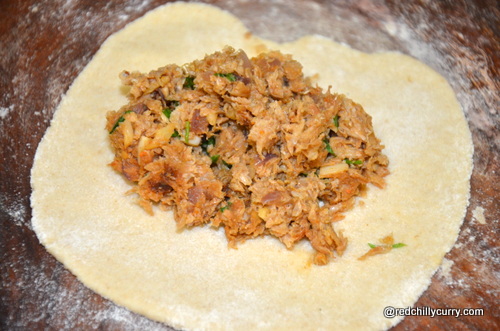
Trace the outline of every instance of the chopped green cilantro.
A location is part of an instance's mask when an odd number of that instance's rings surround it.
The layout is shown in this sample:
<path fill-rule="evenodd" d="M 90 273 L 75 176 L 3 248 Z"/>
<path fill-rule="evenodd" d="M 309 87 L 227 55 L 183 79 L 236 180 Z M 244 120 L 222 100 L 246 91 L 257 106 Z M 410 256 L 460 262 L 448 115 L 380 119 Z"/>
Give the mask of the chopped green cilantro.
<path fill-rule="evenodd" d="M 118 118 L 118 119 L 115 123 L 111 130 L 110 129 L 109 134 L 111 134 L 117 129 L 120 124 L 121 123 L 125 121 L 124 115 L 130 113 L 134 111 L 130 110 L 125 112 L 124 113 L 124 114 Z"/>
<path fill-rule="evenodd" d="M 350 160 L 346 158 L 343 160 L 349 165 L 360 165 L 364 162 L 361 160 Z"/>
<path fill-rule="evenodd" d="M 399 248 L 407 246 L 406 244 L 402 243 L 397 243 L 390 246 L 393 248 Z M 376 245 L 369 243 L 368 244 L 370 248 L 375 248 L 380 246 L 381 245 Z"/>
<path fill-rule="evenodd" d="M 169 100 L 171 101 L 167 101 L 167 107 L 162 111 L 165 116 L 169 119 L 170 119 L 171 114 L 175 109 L 180 104 L 179 101 L 175 100 Z"/>
<path fill-rule="evenodd" d="M 333 119 L 334 124 L 338 129 L 339 125 L 339 115 L 336 115 Z"/>
<path fill-rule="evenodd" d="M 221 77 L 225 77 L 226 78 L 230 81 L 232 82 L 236 81 L 236 75 L 235 75 L 232 73 L 226 73 L 228 74 L 220 73 L 215 73 L 215 76 Z"/>
<path fill-rule="evenodd" d="M 170 108 L 166 108 L 162 111 L 165 116 L 169 119 L 170 119 L 171 114 L 173 110 Z"/>
<path fill-rule="evenodd" d="M 232 165 L 223 160 L 222 159 L 222 163 L 227 167 L 230 169 L 232 168 Z"/>
<path fill-rule="evenodd" d="M 183 85 L 183 88 L 188 89 L 194 90 L 195 88 L 194 79 L 196 78 L 193 76 L 187 76 Z"/>
<path fill-rule="evenodd" d="M 230 201 L 228 201 L 226 206 L 220 208 L 220 211 L 223 212 L 228 209 L 229 209 L 232 204 L 232 202 Z"/>
<path fill-rule="evenodd" d="M 176 137 L 180 137 L 180 135 L 178 131 L 176 130 L 175 129 L 171 137 L 175 138 Z"/>
<path fill-rule="evenodd" d="M 215 136 L 211 136 L 211 137 L 207 139 L 205 137 L 201 143 L 201 147 L 204 152 L 207 152 L 208 146 L 212 145 L 213 147 L 215 144 Z"/>
<path fill-rule="evenodd" d="M 219 159 L 220 155 L 215 155 L 210 157 L 212 161 L 212 165 L 213 164 L 217 163 L 218 159 Z"/>
<path fill-rule="evenodd" d="M 185 123 L 184 139 L 185 143 L 188 143 L 189 142 L 190 130 L 190 123 L 191 122 L 187 121 Z"/>
<path fill-rule="evenodd" d="M 327 150 L 329 154 L 331 154 L 335 157 L 336 155 L 333 150 L 330 144 L 329 145 L 329 141 L 328 138 L 326 138 L 322 141 L 324 142 L 326 146 L 326 150 Z"/>

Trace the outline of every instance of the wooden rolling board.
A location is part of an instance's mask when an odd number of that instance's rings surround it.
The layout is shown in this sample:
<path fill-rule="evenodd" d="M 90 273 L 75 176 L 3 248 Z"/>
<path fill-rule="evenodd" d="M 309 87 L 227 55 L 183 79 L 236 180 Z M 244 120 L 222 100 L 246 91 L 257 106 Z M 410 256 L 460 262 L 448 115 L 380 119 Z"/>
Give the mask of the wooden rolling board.
<path fill-rule="evenodd" d="M 276 1 L 275 6 L 280 14 L 278 19 L 270 13 L 264 1 L 212 0 L 207 2 L 228 10 L 240 17 L 255 34 L 278 41 L 288 41 L 305 34 L 318 33 L 368 52 L 395 50 L 411 55 L 428 64 L 448 79 L 454 89 L 467 117 L 475 146 L 470 205 L 457 243 L 447 255 L 442 269 L 434 275 L 431 285 L 416 303 L 415 307 L 450 308 L 484 308 L 484 316 L 406 317 L 394 330 L 436 329 L 463 330 L 500 330 L 499 290 L 500 284 L 499 238 L 500 160 L 500 85 L 498 69 L 500 65 L 500 4 L 496 1 L 304 1 Z M 33 0 L 20 1 L 2 0 L 0 4 L 0 330 L 74 329 L 133 330 L 153 329 L 170 330 L 168 326 L 155 322 L 115 305 L 85 287 L 41 246 L 31 228 L 30 189 L 30 171 L 36 149 L 62 96 L 105 39 L 112 33 L 165 1 L 140 1 L 126 0 L 111 2 L 64 0 L 40 2 Z M 445 160 L 437 166 L 447 166 Z"/>

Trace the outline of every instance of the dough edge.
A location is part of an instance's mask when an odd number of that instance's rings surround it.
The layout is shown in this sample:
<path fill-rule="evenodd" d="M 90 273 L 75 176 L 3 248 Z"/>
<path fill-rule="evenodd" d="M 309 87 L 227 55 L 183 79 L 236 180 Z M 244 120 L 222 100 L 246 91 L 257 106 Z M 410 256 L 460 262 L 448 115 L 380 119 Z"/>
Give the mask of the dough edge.
<path fill-rule="evenodd" d="M 272 42 L 259 40 L 255 37 L 241 41 L 235 48 L 254 49 L 259 45 L 264 44 L 270 49 L 295 50 L 294 57 L 304 64 L 306 74 L 313 74 L 307 70 L 314 71 L 314 66 L 306 61 L 302 61 L 300 51 L 312 47 L 338 48 L 338 54 L 348 54 L 355 58 L 368 59 L 391 57 L 389 62 L 400 61 L 405 69 L 409 67 L 413 68 L 412 73 L 420 73 L 426 80 L 420 84 L 436 84 L 444 95 L 458 121 L 456 125 L 461 131 L 460 143 L 467 147 L 458 152 L 457 167 L 462 167 L 456 177 L 460 182 L 453 186 L 456 196 L 451 200 L 457 206 L 450 222 L 442 226 L 446 234 L 441 238 L 442 244 L 432 248 L 437 251 L 430 254 L 432 260 L 426 265 L 416 256 L 409 254 L 413 248 L 420 248 L 416 239 L 409 237 L 401 238 L 402 232 L 395 232 L 395 239 L 408 243 L 409 247 L 369 259 L 362 264 L 355 259 L 367 250 L 366 241 L 371 234 L 371 241 L 377 241 L 392 228 L 401 231 L 409 224 L 391 218 L 388 227 L 378 230 L 369 226 L 370 230 L 361 230 L 367 225 L 361 221 L 355 222 L 357 218 L 366 216 L 374 206 L 375 202 L 383 200 L 385 191 L 371 187 L 364 206 L 357 208 L 347 215 L 341 225 L 350 240 L 350 247 L 345 256 L 325 267 L 306 267 L 307 258 L 309 251 L 308 245 L 300 245 L 294 252 L 286 251 L 283 246 L 273 240 L 261 239 L 245 243 L 237 250 L 227 250 L 222 233 L 204 229 L 196 229 L 175 235 L 179 238 L 166 238 L 160 235 L 159 242 L 180 243 L 184 240 L 193 241 L 202 239 L 209 243 L 209 251 L 218 252 L 226 257 L 238 267 L 236 271 L 251 275 L 250 279 L 243 283 L 234 283 L 239 273 L 224 278 L 231 281 L 236 290 L 243 289 L 238 295 L 243 303 L 255 301 L 261 305 L 254 311 L 227 302 L 215 301 L 223 308 L 215 310 L 208 306 L 207 302 L 193 303 L 183 293 L 172 295 L 173 299 L 166 298 L 166 303 L 159 303 L 156 297 L 143 299 L 136 293 L 130 293 L 126 280 L 120 279 L 117 283 L 114 275 L 107 278 L 87 259 L 101 256 L 98 249 L 86 246 L 70 247 L 74 237 L 62 239 L 58 237 L 59 226 L 70 227 L 80 224 L 76 221 L 66 222 L 62 217 L 67 217 L 68 207 L 74 208 L 74 202 L 58 203 L 59 212 L 52 218 L 54 209 L 47 211 L 42 205 L 53 200 L 44 193 L 47 185 L 56 191 L 47 173 L 54 177 L 58 175 L 53 162 L 48 161 L 48 154 L 63 155 L 62 146 L 55 148 L 51 142 L 59 138 L 67 119 L 80 120 L 84 123 L 97 124 L 96 135 L 103 140 L 97 146 L 98 154 L 95 160 L 111 160 L 106 134 L 103 129 L 105 110 L 115 108 L 126 102 L 124 96 L 116 92 L 119 88 L 118 72 L 123 69 L 132 69 L 133 65 L 142 66 L 137 62 L 143 62 L 145 66 L 137 70 L 149 70 L 168 63 L 186 63 L 205 54 L 197 55 L 183 61 L 170 61 L 160 64 L 148 58 L 144 61 L 137 61 L 129 66 L 113 65 L 121 68 L 111 78 L 112 86 L 108 88 L 115 91 L 113 98 L 98 111 L 87 116 L 76 114 L 69 114 L 70 108 L 82 106 L 78 90 L 88 77 L 101 70 L 105 63 L 95 63 L 106 59 L 111 49 L 127 39 L 127 34 L 138 33 L 139 27 L 160 20 L 163 11 L 173 16 L 174 11 L 179 16 L 201 12 L 201 17 L 212 19 L 218 15 L 228 25 L 233 27 L 232 34 L 242 36 L 246 31 L 241 22 L 229 14 L 207 5 L 177 3 L 160 7 L 110 37 L 102 46 L 94 58 L 75 81 L 57 110 L 51 125 L 38 148 L 32 173 L 32 187 L 33 227 L 37 235 L 48 251 L 66 266 L 88 287 L 117 303 L 146 316 L 169 324 L 175 327 L 193 329 L 228 329 L 236 327 L 243 329 L 263 328 L 284 329 L 290 326 L 314 329 L 318 327 L 327 327 L 333 323 L 341 329 L 374 329 L 387 328 L 395 324 L 401 319 L 388 320 L 382 317 L 382 304 L 398 307 L 405 307 L 413 304 L 428 286 L 432 276 L 455 241 L 467 207 L 469 194 L 469 180 L 472 169 L 472 143 L 465 119 L 451 89 L 445 80 L 430 68 L 411 58 L 400 54 L 379 54 L 367 55 L 316 36 L 304 37 L 295 42 L 281 45 Z M 421 263 L 413 266 L 413 275 L 407 274 L 400 277 L 388 276 L 388 282 L 399 281 L 393 296 L 383 284 L 376 284 L 387 296 L 387 300 L 370 297 L 374 294 L 366 290 L 368 304 L 360 303 L 346 307 L 325 308 L 321 311 L 304 311 L 302 306 L 288 301 L 293 298 L 300 299 L 301 290 L 296 289 L 290 293 L 284 293 L 285 287 L 278 286 L 278 291 L 260 291 L 254 287 L 259 286 L 261 275 L 255 271 L 245 269 L 245 263 L 256 263 L 264 257 L 255 255 L 255 249 L 260 252 L 261 247 L 272 251 L 271 256 L 265 256 L 271 260 L 260 270 L 268 274 L 281 276 L 280 281 L 297 281 L 305 290 L 318 289 L 307 281 L 314 281 L 330 291 L 333 285 L 323 284 L 326 279 L 337 278 L 363 270 L 372 275 L 385 275 L 380 270 L 408 260 Z M 128 187 L 120 177 L 109 169 L 104 169 L 96 175 L 96 180 L 109 177 L 107 184 L 116 185 L 110 193 L 118 206 L 124 209 L 124 213 L 136 215 L 145 213 L 135 205 L 123 206 L 134 199 L 122 195 Z M 162 213 L 157 212 L 154 217 L 144 216 L 144 220 L 140 222 L 146 230 L 157 231 L 175 232 L 171 216 L 165 224 Z M 140 238 L 139 244 L 132 245 L 137 247 L 151 236 L 135 234 L 136 226 L 117 217 L 101 228 L 123 235 L 118 227 L 125 225 L 130 233 L 126 238 Z M 374 118 L 375 132 L 385 134 L 383 129 L 384 121 L 377 118 L 377 114 L 371 112 L 377 105 L 372 106 L 368 100 L 367 107 L 360 98 L 351 97 L 362 105 Z M 189 275 L 202 284 L 206 285 L 206 279 L 193 277 L 197 263 L 188 263 L 177 270 L 183 275 Z M 270 303 L 283 303 L 284 306 L 269 309 L 266 305 L 268 299 L 258 296 L 268 292 L 277 295 L 285 295 L 285 299 L 273 298 Z M 339 84 L 332 90 L 356 95 L 356 91 L 351 91 L 352 86 Z M 405 162 L 399 160 L 390 170 L 394 172 L 388 179 L 388 188 L 394 186 L 392 178 L 399 173 L 397 166 Z M 368 313 L 367 318 L 359 323 L 357 317 L 338 320 L 339 316 Z M 295 275 L 289 277 L 269 268 L 276 264 L 286 269 L 286 274 L 294 271 Z M 90 139 L 87 153 L 79 154 L 81 160 L 86 160 L 95 146 Z M 158 268 L 173 271 L 165 262 L 152 260 L 160 265 L 153 268 L 156 273 Z M 211 44 L 204 54 L 220 49 L 223 41 L 219 39 L 219 45 Z M 376 305 L 377 309 L 361 312 L 373 305 L 372 298 L 383 302 Z M 79 137 L 88 138 L 93 135 L 80 128 Z M 359 234 L 359 241 L 354 241 L 349 231 Z M 382 140 L 390 152 L 391 144 L 382 136 Z M 319 307 L 312 302 L 304 301 L 304 306 Z M 65 228 L 62 233 L 83 232 Z M 327 298 L 321 297 L 320 306 L 329 302 Z M 233 270 L 228 265 L 222 265 L 220 270 Z M 217 270 L 210 270 L 207 275 L 217 275 Z M 162 288 L 170 293 L 178 284 L 169 288 Z M 113 248 L 119 249 L 120 244 L 111 242 Z M 290 318 L 289 313 L 295 313 L 298 319 Z M 85 192 L 78 191 L 70 193 L 74 196 Z M 83 103 L 83 107 L 87 107 L 93 100 Z M 145 293 L 153 294 L 156 290 L 145 290 Z M 98 225 L 97 220 L 92 219 L 92 226 Z M 344 68 L 343 73 L 348 72 L 354 68 Z M 329 73 L 320 73 L 320 80 Z M 60 183 L 66 182 L 67 178 L 61 177 Z M 346 291 L 352 290 L 352 286 L 345 286 Z M 304 320 L 311 317 L 312 324 Z M 112 240 L 105 235 L 102 235 L 107 241 Z M 399 152 L 395 147 L 391 153 Z M 391 162 L 397 156 L 390 156 Z M 46 167 L 46 161 L 53 165 Z M 182 299 L 189 303 L 182 305 Z M 267 315 L 277 314 L 278 318 Z M 189 246 L 196 247 L 192 241 Z M 105 254 L 106 259 L 113 257 Z M 388 139 L 393 136 L 387 133 Z M 224 294 L 229 295 L 228 289 Z M 187 252 L 181 249 L 182 254 Z M 334 311 L 340 312 L 337 316 Z"/>

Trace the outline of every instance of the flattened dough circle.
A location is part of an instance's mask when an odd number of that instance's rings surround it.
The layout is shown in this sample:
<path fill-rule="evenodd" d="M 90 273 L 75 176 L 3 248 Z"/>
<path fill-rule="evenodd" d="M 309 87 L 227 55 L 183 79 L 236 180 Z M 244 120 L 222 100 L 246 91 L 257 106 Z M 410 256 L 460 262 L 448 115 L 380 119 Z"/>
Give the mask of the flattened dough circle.
<path fill-rule="evenodd" d="M 32 172 L 33 227 L 42 244 L 86 285 L 98 293 L 138 313 L 183 329 L 238 330 L 271 329 L 342 329 L 367 330 L 387 328 L 397 323 L 401 318 L 387 319 L 382 315 L 384 306 L 405 307 L 413 305 L 429 284 L 431 277 L 456 239 L 468 202 L 473 147 L 466 120 L 446 80 L 425 65 L 407 56 L 395 53 L 365 54 L 317 36 L 308 36 L 291 43 L 279 44 L 246 35 L 247 30 L 237 18 L 214 7 L 198 4 L 175 3 L 158 8 L 111 36 L 75 81 L 62 101 L 37 151 Z M 123 195 L 130 187 L 107 164 L 114 158 L 104 128 L 106 111 L 118 108 L 127 102 L 117 75 L 124 69 L 146 71 L 171 63 L 186 63 L 223 48 L 226 44 L 243 49 L 251 56 L 264 46 L 292 54 L 304 67 L 305 75 L 319 74 L 319 85 L 343 93 L 362 105 L 373 118 L 375 132 L 385 145 L 391 163 L 386 190 L 370 188 L 363 204 L 348 213 L 339 225 L 350 242 L 344 256 L 326 266 L 314 266 L 309 263 L 311 249 L 305 243 L 288 252 L 276 239 L 264 238 L 248 241 L 236 250 L 228 248 L 223 234 L 205 227 L 177 233 L 171 213 L 159 212 L 150 217 L 134 203 L 134 197 Z M 407 247 L 361 261 L 356 260 L 368 250 L 367 243 L 376 241 L 390 233 Z"/>

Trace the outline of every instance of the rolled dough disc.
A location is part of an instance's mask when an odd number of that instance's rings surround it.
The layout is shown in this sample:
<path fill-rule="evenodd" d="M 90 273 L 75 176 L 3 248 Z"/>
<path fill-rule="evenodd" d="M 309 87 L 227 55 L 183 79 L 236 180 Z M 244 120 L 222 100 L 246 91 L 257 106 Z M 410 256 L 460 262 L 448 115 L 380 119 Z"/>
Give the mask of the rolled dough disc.
<path fill-rule="evenodd" d="M 58 107 L 51 124 L 37 150 L 31 178 L 32 187 L 33 227 L 42 244 L 89 288 L 131 310 L 178 328 L 219 330 L 291 329 L 370 330 L 389 328 L 402 318 L 387 319 L 382 315 L 385 306 L 404 307 L 413 305 L 429 284 L 432 276 L 455 241 L 468 203 L 473 147 L 466 121 L 453 92 L 444 78 L 425 65 L 407 56 L 395 53 L 365 54 L 319 36 L 307 36 L 291 43 L 279 44 L 252 36 L 237 18 L 217 8 L 200 4 L 176 3 L 157 8 L 110 37 L 74 82 Z M 374 131 L 382 141 L 391 163 L 386 189 L 369 188 L 367 196 L 337 226 L 350 241 L 345 255 L 325 266 L 310 265 L 311 248 L 304 242 L 290 251 L 272 237 L 250 240 L 235 249 L 229 249 L 223 233 L 209 228 L 199 228 L 177 232 L 171 212 L 158 211 L 151 217 L 135 203 L 135 197 L 123 194 L 131 187 L 107 165 L 113 157 L 105 126 L 105 113 L 128 102 L 117 75 L 123 70 L 146 72 L 171 63 L 183 64 L 221 49 L 226 45 L 243 49 L 252 56 L 265 49 L 290 53 L 303 64 L 305 75 L 319 74 L 318 85 L 344 94 L 362 105 L 373 118 Z M 369 249 L 368 245 L 391 233 L 397 241 L 408 246 L 362 261 L 356 260 Z"/>

